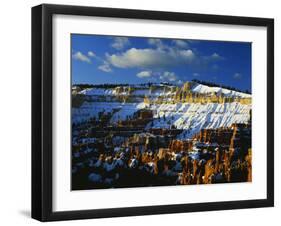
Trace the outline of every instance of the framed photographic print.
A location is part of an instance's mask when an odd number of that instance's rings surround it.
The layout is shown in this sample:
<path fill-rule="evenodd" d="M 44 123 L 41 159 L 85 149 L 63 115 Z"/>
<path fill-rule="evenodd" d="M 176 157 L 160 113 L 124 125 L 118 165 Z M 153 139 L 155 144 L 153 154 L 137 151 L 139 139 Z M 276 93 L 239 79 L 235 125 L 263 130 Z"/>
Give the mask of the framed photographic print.
<path fill-rule="evenodd" d="M 274 206 L 274 23 L 273 19 L 120 9 L 42 4 L 32 8 L 32 217 L 41 221 L 47 221 L 140 215 L 247 208 Z"/>

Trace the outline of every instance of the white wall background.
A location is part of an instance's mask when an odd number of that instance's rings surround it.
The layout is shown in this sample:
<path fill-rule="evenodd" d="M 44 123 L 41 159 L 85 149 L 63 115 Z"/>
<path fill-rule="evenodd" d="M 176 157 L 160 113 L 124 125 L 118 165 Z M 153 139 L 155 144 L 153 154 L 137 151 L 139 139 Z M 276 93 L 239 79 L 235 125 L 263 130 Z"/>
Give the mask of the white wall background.
<path fill-rule="evenodd" d="M 31 59 L 31 7 L 44 2 L 32 0 L 1 1 L 0 26 L 1 30 L 0 37 L 0 107 L 0 215 L 0 225 L 38 225 L 38 222 L 30 218 L 31 180 L 30 172 L 31 164 Z M 275 0 L 257 1 L 233 0 L 229 1 L 219 0 L 204 0 L 189 1 L 174 0 L 170 1 L 156 0 L 143 0 L 139 1 L 125 0 L 98 0 L 94 1 L 86 0 L 62 0 L 58 1 L 47 1 L 43 3 L 65 4 L 108 7 L 131 8 L 152 10 L 175 11 L 201 13 L 275 18 L 275 116 L 275 173 L 275 208 L 270 208 L 194 213 L 137 217 L 116 218 L 91 220 L 60 222 L 52 223 L 58 225 L 124 225 L 148 225 L 159 224 L 163 225 L 180 224 L 205 225 L 216 225 L 258 224 L 265 225 L 270 222 L 274 223 L 280 221 L 278 214 L 281 210 L 281 199 L 280 195 L 281 183 L 280 173 L 281 169 L 278 159 L 280 159 L 281 137 L 281 111 L 280 103 L 281 95 L 281 90 L 278 86 L 281 82 L 280 74 L 281 68 L 278 63 L 281 59 L 281 18 L 279 2 Z"/>

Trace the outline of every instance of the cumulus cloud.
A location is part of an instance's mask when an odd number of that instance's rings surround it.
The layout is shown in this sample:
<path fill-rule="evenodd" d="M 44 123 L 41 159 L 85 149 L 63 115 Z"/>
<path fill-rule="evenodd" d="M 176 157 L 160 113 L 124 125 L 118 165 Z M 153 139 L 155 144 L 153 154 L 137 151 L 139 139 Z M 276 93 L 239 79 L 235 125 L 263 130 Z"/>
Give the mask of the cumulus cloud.
<path fill-rule="evenodd" d="M 200 60 L 202 65 L 203 64 L 207 65 L 210 64 L 214 64 L 210 67 L 214 70 L 216 70 L 220 67 L 216 64 L 215 63 L 220 61 L 225 60 L 225 58 L 219 54 L 215 52 L 216 53 L 210 54 L 212 55 L 202 56 Z"/>
<path fill-rule="evenodd" d="M 112 70 L 109 64 L 107 63 L 104 64 L 99 66 L 98 69 L 105 72 L 112 72 Z"/>
<path fill-rule="evenodd" d="M 241 79 L 242 78 L 242 74 L 238 73 L 235 73 L 233 76 L 234 79 Z"/>
<path fill-rule="evenodd" d="M 128 38 L 124 37 L 115 37 L 113 43 L 110 45 L 114 48 L 118 50 L 122 50 L 123 49 L 130 44 L 130 42 Z"/>
<path fill-rule="evenodd" d="M 217 53 L 214 53 L 210 56 L 208 57 L 212 60 L 220 60 L 225 59 Z"/>
<path fill-rule="evenodd" d="M 194 78 L 195 77 L 199 77 L 201 75 L 198 73 L 193 73 Z"/>
<path fill-rule="evenodd" d="M 148 49 L 140 49 L 132 48 L 120 54 L 111 54 L 113 55 L 106 54 L 107 61 L 114 66 L 120 68 L 162 68 L 168 66 L 173 66 L 190 63 L 194 60 L 195 56 L 192 50 L 177 50 L 169 49 L 171 50 L 155 49 L 146 48 Z"/>
<path fill-rule="evenodd" d="M 164 43 L 160 40 L 162 39 L 153 38 L 149 38 L 148 40 L 148 44 L 154 46 L 155 46 L 160 49 L 166 48 L 168 46 L 164 45 Z"/>
<path fill-rule="evenodd" d="M 187 48 L 188 47 L 188 43 L 186 41 L 180 40 L 172 40 L 172 43 L 176 46 L 180 48 Z"/>
<path fill-rule="evenodd" d="M 95 52 L 89 51 L 88 51 L 88 56 L 90 57 L 94 57 L 97 56 L 93 53 Z"/>
<path fill-rule="evenodd" d="M 177 80 L 177 77 L 175 73 L 173 72 L 166 71 L 164 72 L 162 74 L 161 73 L 159 77 L 162 81 L 166 81 L 173 82 Z"/>
<path fill-rule="evenodd" d="M 88 63 L 92 63 L 91 62 L 90 58 L 89 58 L 81 52 L 79 51 L 77 52 L 72 55 L 73 59 Z"/>
<path fill-rule="evenodd" d="M 142 71 L 136 74 L 136 76 L 140 78 L 147 78 L 152 76 L 152 72 L 150 71 Z"/>
<path fill-rule="evenodd" d="M 182 49 L 186 48 L 185 49 L 189 47 L 187 41 L 181 40 L 176 39 L 171 41 L 172 45 L 173 46 L 169 45 L 166 45 L 161 39 L 153 38 L 149 38 L 148 40 L 148 44 L 156 47 L 160 49 L 170 49 L 170 50 L 176 47 L 179 48 L 184 48 Z"/>
<path fill-rule="evenodd" d="M 147 79 L 149 78 L 151 80 L 159 81 L 159 80 L 163 82 L 177 82 L 179 84 L 183 82 L 180 80 L 178 80 L 178 76 L 173 72 L 167 71 L 155 71 L 145 70 L 136 74 L 136 76 L 143 79 Z"/>

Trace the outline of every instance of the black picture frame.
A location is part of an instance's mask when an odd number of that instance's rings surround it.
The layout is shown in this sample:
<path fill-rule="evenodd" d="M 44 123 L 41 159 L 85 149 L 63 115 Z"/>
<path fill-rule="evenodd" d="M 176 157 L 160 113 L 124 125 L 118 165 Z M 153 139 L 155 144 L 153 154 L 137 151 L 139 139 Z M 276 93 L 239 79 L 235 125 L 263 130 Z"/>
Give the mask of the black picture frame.
<path fill-rule="evenodd" d="M 96 218 L 114 217 L 155 214 L 162 214 L 186 212 L 220 210 L 265 207 L 270 207 L 274 206 L 274 19 L 260 18 L 197 14 L 123 9 L 57 5 L 43 4 L 32 8 L 32 218 L 42 221 L 71 220 L 77 219 Z M 89 210 L 79 210 L 56 212 L 52 210 L 52 111 L 52 100 L 53 96 L 52 91 L 52 19 L 54 14 L 75 15 L 105 17 L 117 18 L 140 19 L 189 22 L 220 24 L 236 25 L 259 26 L 267 28 L 267 151 L 267 199 L 217 202 L 186 204 L 178 204 L 122 208 L 99 209 Z"/>

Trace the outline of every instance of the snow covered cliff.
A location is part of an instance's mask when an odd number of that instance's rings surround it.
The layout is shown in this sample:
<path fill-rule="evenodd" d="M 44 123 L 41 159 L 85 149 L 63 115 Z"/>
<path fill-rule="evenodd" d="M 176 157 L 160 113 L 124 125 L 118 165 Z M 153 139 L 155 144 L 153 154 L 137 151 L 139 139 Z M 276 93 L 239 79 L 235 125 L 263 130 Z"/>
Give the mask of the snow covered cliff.
<path fill-rule="evenodd" d="M 146 129 L 155 128 L 169 128 L 173 127 L 184 131 L 178 138 L 189 138 L 204 128 L 210 128 L 214 129 L 222 127 L 229 127 L 234 123 L 240 123 L 247 124 L 250 118 L 251 104 L 251 94 L 240 92 L 219 87 L 211 87 L 197 83 L 187 82 L 181 87 L 160 84 L 151 86 L 125 86 L 110 88 L 89 88 L 81 90 L 74 94 L 85 99 L 79 107 L 72 107 L 72 122 L 77 123 L 84 122 L 93 118 L 98 118 L 101 113 L 109 115 L 112 125 L 116 124 L 120 121 L 126 120 L 134 115 L 138 110 L 147 109 L 153 111 L 153 120 L 147 124 Z"/>

